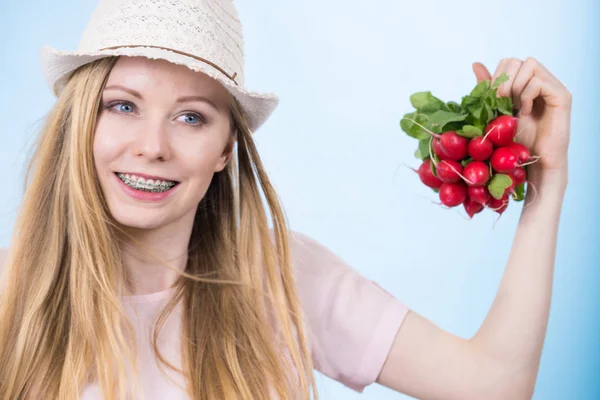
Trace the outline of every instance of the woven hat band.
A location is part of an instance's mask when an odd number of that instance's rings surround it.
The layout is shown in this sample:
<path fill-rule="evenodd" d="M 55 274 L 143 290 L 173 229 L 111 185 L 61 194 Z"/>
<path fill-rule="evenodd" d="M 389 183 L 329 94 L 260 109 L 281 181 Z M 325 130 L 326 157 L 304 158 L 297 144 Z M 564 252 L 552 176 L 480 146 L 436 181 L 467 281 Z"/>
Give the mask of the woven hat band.
<path fill-rule="evenodd" d="M 100 51 L 107 50 L 112 50 L 122 48 L 127 48 L 148 47 L 160 49 L 169 51 L 192 58 L 205 63 L 209 65 L 214 68 L 220 72 L 233 82 L 237 86 L 239 86 L 235 79 L 237 75 L 237 72 L 234 72 L 232 76 L 222 68 L 216 64 L 206 59 L 189 53 L 174 49 L 166 47 L 153 45 L 121 45 L 117 46 L 106 47 L 99 49 Z"/>

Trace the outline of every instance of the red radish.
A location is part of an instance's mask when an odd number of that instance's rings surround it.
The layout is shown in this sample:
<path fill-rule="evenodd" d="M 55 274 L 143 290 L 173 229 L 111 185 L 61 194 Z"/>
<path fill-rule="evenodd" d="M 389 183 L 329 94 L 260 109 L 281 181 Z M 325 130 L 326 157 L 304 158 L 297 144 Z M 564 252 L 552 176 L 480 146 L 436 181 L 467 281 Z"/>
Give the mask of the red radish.
<path fill-rule="evenodd" d="M 439 190 L 439 196 L 441 203 L 449 207 L 453 207 L 463 203 L 467 198 L 467 186 L 463 181 L 455 183 L 443 183 Z"/>
<path fill-rule="evenodd" d="M 472 161 L 464 167 L 462 175 L 463 175 L 466 181 L 469 186 L 483 186 L 489 181 L 490 175 L 488 166 L 485 162 L 479 161 Z"/>
<path fill-rule="evenodd" d="M 459 182 L 461 179 L 460 175 L 463 170 L 462 164 L 457 161 L 451 160 L 441 160 L 437 165 L 436 170 L 438 178 L 443 182 L 448 183 L 452 183 Z"/>
<path fill-rule="evenodd" d="M 509 148 L 505 147 L 500 147 L 495 150 L 490 159 L 490 164 L 494 170 L 500 173 L 511 173 L 518 165 L 518 158 L 516 154 Z"/>
<path fill-rule="evenodd" d="M 483 205 L 469 198 L 467 198 L 463 204 L 465 204 L 464 205 L 465 210 L 471 219 L 474 215 L 480 212 L 484 209 Z"/>
<path fill-rule="evenodd" d="M 493 152 L 493 146 L 490 140 L 485 140 L 483 136 L 477 136 L 469 141 L 468 146 L 468 153 L 474 160 L 481 161 L 485 161 L 489 159 Z"/>
<path fill-rule="evenodd" d="M 420 178 L 423 183 L 427 186 L 434 189 L 439 189 L 442 183 L 442 181 L 434 175 L 433 175 L 430 164 L 431 164 L 431 159 L 426 159 L 421 165 L 417 171 Z"/>
<path fill-rule="evenodd" d="M 459 135 L 454 131 L 449 131 L 442 134 L 440 140 L 440 146 L 443 152 L 447 155 L 449 159 L 459 161 L 466 157 L 467 155 L 468 139 Z"/>
<path fill-rule="evenodd" d="M 486 137 L 491 141 L 494 146 L 498 147 L 505 146 L 511 143 L 513 140 L 517 131 L 518 123 L 517 119 L 508 115 L 501 115 L 488 123 L 485 129 Z"/>
<path fill-rule="evenodd" d="M 504 146 L 512 150 L 517 156 L 520 163 L 525 163 L 529 160 L 531 155 L 529 149 L 525 146 L 517 142 L 512 142 L 506 146 Z"/>
<path fill-rule="evenodd" d="M 493 197 L 491 197 L 489 202 L 488 205 L 489 208 L 495 211 L 499 214 L 501 214 L 505 211 L 508 206 L 509 201 L 508 197 L 509 196 L 505 194 L 502 198 L 498 200 Z"/>
<path fill-rule="evenodd" d="M 434 138 L 433 141 L 433 147 L 434 153 L 438 156 L 440 160 L 448 159 L 448 156 L 441 147 L 440 144 L 440 139 L 436 138 Z"/>
<path fill-rule="evenodd" d="M 468 186 L 468 195 L 471 200 L 480 204 L 483 206 L 487 205 L 491 197 L 487 187 L 483 186 Z"/>
<path fill-rule="evenodd" d="M 518 186 L 526 182 L 526 172 L 524 168 L 522 167 L 517 167 L 510 175 L 511 179 L 515 182 L 515 186 Z"/>

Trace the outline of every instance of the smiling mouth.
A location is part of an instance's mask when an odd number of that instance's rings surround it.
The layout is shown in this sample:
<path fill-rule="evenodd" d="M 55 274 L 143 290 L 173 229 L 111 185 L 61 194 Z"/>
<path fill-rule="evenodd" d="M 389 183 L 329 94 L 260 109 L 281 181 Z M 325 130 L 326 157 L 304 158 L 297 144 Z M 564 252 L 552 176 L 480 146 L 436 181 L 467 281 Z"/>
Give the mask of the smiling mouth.
<path fill-rule="evenodd" d="M 146 179 L 129 174 L 124 174 L 119 172 L 115 172 L 115 175 L 126 185 L 136 190 L 148 192 L 165 192 L 170 190 L 176 186 L 180 183 L 179 181 L 159 180 Z"/>

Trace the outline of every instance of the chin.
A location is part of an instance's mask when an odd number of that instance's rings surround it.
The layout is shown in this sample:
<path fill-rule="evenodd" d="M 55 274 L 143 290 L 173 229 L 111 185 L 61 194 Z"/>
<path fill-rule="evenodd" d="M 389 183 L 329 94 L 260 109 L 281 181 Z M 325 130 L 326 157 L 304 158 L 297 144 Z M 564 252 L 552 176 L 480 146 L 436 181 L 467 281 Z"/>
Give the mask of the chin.
<path fill-rule="evenodd" d="M 126 208 L 118 212 L 111 211 L 113 218 L 120 224 L 126 227 L 138 229 L 148 230 L 157 229 L 170 223 L 169 219 L 159 215 L 153 216 L 151 212 L 135 212 L 135 211 L 128 213 Z"/>

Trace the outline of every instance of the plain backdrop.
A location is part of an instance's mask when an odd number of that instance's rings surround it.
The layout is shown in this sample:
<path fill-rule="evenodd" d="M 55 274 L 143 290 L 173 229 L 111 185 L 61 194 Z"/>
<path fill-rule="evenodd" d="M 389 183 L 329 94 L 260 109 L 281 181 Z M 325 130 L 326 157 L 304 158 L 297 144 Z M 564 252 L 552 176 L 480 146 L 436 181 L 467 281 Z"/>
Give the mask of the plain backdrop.
<path fill-rule="evenodd" d="M 282 102 L 272 117 L 255 135 L 261 156 L 283 203 L 292 228 L 316 238 L 361 272 L 415 310 L 455 334 L 469 337 L 479 328 L 494 298 L 509 253 L 522 205 L 514 202 L 494 226 L 495 214 L 487 211 L 468 221 L 463 210 L 446 210 L 432 203 L 436 198 L 404 164 L 417 168 L 416 141 L 399 130 L 400 116 L 412 110 L 408 96 L 417 91 L 430 90 L 445 101 L 460 101 L 476 84 L 470 63 L 481 60 L 492 72 L 503 57 L 536 57 L 573 92 L 572 140 L 570 150 L 570 179 L 559 232 L 552 310 L 534 400 L 600 399 L 600 384 L 597 378 L 600 365 L 600 307 L 597 301 L 600 286 L 599 219 L 595 159 L 600 143 L 600 130 L 595 120 L 600 104 L 597 97 L 600 90 L 600 4 L 593 0 L 559 1 L 532 1 L 428 0 L 416 1 L 300 0 L 296 1 L 238 0 L 246 42 L 246 78 L 249 89 L 278 93 Z M 32 1 L 24 2 L 0 0 L 0 189 L 0 247 L 8 246 L 22 193 L 23 170 L 28 145 L 54 100 L 43 80 L 39 66 L 39 48 L 46 43 L 61 49 L 74 50 L 96 2 L 90 0 Z M 410 398 L 374 384 L 359 395 L 322 375 L 317 377 L 322 399 L 402 399 Z"/>

